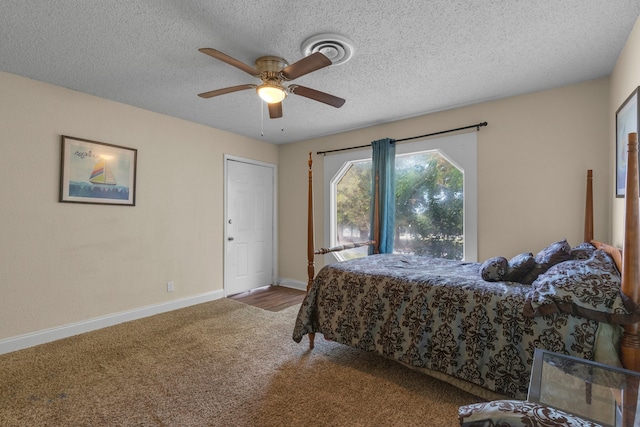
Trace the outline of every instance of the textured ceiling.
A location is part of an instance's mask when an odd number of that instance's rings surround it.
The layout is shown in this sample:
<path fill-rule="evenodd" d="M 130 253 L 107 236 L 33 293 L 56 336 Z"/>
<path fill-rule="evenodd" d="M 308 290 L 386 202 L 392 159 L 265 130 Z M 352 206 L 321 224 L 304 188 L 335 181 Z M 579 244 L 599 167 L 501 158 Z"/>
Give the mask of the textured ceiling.
<path fill-rule="evenodd" d="M 609 75 L 640 13 L 640 0 L 399 0 L 395 2 L 364 0 L 272 0 L 268 1 L 170 0 L 0 0 L 0 70 L 270 142 L 288 143 L 489 100 L 580 82 Z M 355 56 L 345 64 L 329 67 L 299 78 L 294 82 L 347 99 L 340 110 L 293 94 L 283 102 L 284 118 L 271 120 L 254 91 L 249 90 L 204 100 L 196 94 L 233 85 L 260 82 L 246 73 L 199 52 L 197 48 L 212 47 L 252 66 L 257 56 L 277 55 L 292 63 L 302 58 L 301 45 L 310 36 L 328 32 L 343 34 L 353 42 Z"/>

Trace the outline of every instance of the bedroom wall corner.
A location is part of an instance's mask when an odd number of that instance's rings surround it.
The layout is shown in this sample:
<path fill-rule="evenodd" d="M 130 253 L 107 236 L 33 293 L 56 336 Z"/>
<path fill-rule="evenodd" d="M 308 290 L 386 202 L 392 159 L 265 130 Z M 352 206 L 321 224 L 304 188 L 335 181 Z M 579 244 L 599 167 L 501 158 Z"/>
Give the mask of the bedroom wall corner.
<path fill-rule="evenodd" d="M 611 200 L 611 243 L 618 247 L 623 247 L 624 225 L 624 198 L 616 198 L 614 193 L 616 164 L 615 156 L 616 134 L 615 112 L 634 89 L 640 86 L 640 16 L 634 26 L 611 74 L 610 82 L 609 128 L 607 141 L 609 152 L 609 160 L 610 168 L 608 188 L 609 201 Z"/>

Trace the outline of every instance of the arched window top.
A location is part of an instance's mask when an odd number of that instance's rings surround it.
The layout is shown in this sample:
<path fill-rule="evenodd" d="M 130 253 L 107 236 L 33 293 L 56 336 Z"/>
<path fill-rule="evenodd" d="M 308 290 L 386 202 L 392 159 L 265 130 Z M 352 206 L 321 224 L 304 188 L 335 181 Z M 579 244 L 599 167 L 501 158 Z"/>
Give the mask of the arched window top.
<path fill-rule="evenodd" d="M 396 224 L 395 251 L 473 261 L 477 260 L 477 234 L 476 133 L 471 133 L 428 140 L 412 142 L 398 145 L 396 151 Z M 354 151 L 325 157 L 325 245 L 332 246 L 369 239 L 369 204 L 371 188 L 371 167 L 370 150 Z M 332 254 L 338 260 L 367 255 L 366 247 Z"/>

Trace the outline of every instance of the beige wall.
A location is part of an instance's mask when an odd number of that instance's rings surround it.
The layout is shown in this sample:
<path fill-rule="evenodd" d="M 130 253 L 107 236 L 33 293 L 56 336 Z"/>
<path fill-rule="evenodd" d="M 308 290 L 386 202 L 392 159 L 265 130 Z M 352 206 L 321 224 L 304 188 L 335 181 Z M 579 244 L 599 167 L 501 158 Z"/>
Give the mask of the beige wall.
<path fill-rule="evenodd" d="M 610 126 L 608 136 L 608 144 L 610 151 L 610 163 L 609 186 L 611 190 L 609 196 L 612 200 L 612 243 L 619 247 L 623 247 L 624 221 L 624 199 L 615 198 L 614 188 L 615 184 L 615 132 L 615 112 L 634 89 L 640 86 L 640 17 L 633 29 L 610 77 L 610 104 L 608 114 Z"/>
<path fill-rule="evenodd" d="M 299 281 L 306 281 L 306 160 L 309 152 L 366 144 L 382 137 L 403 138 L 487 121 L 489 125 L 478 132 L 478 259 L 483 260 L 495 255 L 511 256 L 524 251 L 536 252 L 551 242 L 565 238 L 572 244 L 582 243 L 586 170 L 593 169 L 595 198 L 595 235 L 606 241 L 609 237 L 609 209 L 607 204 L 610 169 L 608 145 L 609 79 L 600 79 L 571 86 L 484 103 L 317 139 L 281 146 L 279 152 L 279 177 L 280 277 Z M 314 154 L 316 247 L 322 246 L 323 224 L 322 171 L 323 158 Z M 315 262 L 322 266 L 323 260 L 320 255 Z"/>
<path fill-rule="evenodd" d="M 111 314 L 221 290 L 223 285 L 223 154 L 229 154 L 277 164 L 277 146 L 69 90 L 0 72 L 0 133 L 1 137 L 0 170 L 2 214 L 0 224 L 0 339 L 42 330 Z M 130 147 L 138 149 L 137 205 L 133 207 L 85 205 L 58 202 L 61 134 Z M 175 281 L 175 291 L 168 294 L 165 283 L 170 280 Z"/>

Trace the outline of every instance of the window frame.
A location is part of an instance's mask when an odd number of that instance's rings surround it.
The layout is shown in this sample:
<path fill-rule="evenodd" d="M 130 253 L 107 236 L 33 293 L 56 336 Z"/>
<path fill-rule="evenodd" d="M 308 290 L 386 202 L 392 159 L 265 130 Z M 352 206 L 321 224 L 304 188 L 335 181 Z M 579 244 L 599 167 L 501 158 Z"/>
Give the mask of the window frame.
<path fill-rule="evenodd" d="M 471 262 L 477 262 L 478 231 L 477 206 L 477 132 L 461 134 L 399 143 L 396 147 L 396 156 L 429 151 L 437 151 L 444 157 L 462 171 L 463 175 L 464 201 L 463 206 L 464 261 Z M 336 154 L 326 155 L 324 159 L 324 177 L 323 181 L 324 199 L 324 233 L 323 240 L 326 247 L 331 246 L 332 227 L 335 222 L 336 201 L 331 189 L 336 176 L 346 162 L 371 159 L 371 148 L 349 151 Z M 325 263 L 340 262 L 333 252 L 326 255 Z"/>

